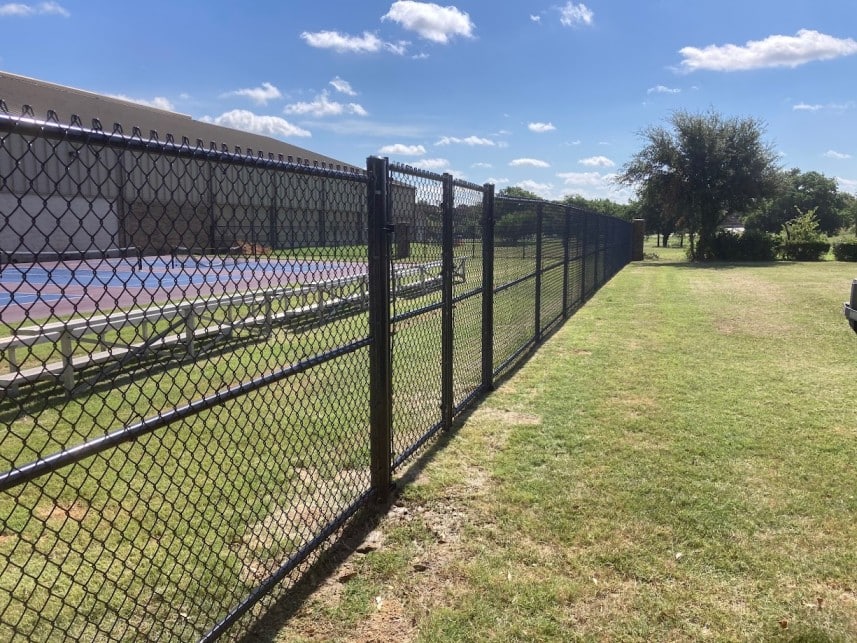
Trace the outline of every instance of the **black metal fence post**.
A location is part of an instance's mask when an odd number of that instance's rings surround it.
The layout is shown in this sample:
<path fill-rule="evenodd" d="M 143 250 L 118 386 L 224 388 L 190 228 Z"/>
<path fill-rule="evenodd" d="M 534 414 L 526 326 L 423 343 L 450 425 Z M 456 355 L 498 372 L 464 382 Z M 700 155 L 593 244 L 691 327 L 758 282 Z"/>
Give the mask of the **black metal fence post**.
<path fill-rule="evenodd" d="M 392 230 L 388 205 L 388 162 L 386 158 L 371 157 L 367 159 L 368 185 L 368 265 L 369 319 L 372 341 L 370 349 L 370 418 L 371 484 L 379 502 L 385 502 L 388 498 L 392 481 L 392 378 L 390 336 L 390 252 L 388 240 Z"/>
<path fill-rule="evenodd" d="M 541 318 L 542 283 L 543 245 L 543 221 L 544 215 L 543 204 L 539 203 L 536 210 L 536 255 L 535 288 L 534 318 L 535 324 L 535 341 L 540 342 L 542 337 Z"/>
<path fill-rule="evenodd" d="M 569 283 L 570 257 L 571 216 L 571 208 L 567 207 L 563 209 L 564 217 L 563 240 L 563 276 L 562 299 L 562 314 L 564 319 L 568 317 L 569 313 L 569 299 L 568 295 Z"/>
<path fill-rule="evenodd" d="M 580 300 L 581 305 L 586 301 L 587 295 L 586 278 L 587 280 L 587 272 L 586 268 L 588 259 L 587 253 L 588 247 L 588 224 L 589 214 L 585 212 L 581 213 L 578 226 L 581 243 L 580 255 L 581 259 L 581 277 Z"/>
<path fill-rule="evenodd" d="M 442 331 L 441 352 L 442 364 L 441 405 L 443 430 L 451 429 L 454 408 L 454 372 L 453 363 L 454 341 L 453 293 L 454 263 L 454 179 L 451 174 L 443 173 L 442 220 Z"/>
<path fill-rule="evenodd" d="M 493 377 L 494 307 L 494 226 L 495 221 L 494 210 L 494 185 L 486 183 L 483 195 L 482 246 L 482 385 L 483 393 L 494 389 Z"/>

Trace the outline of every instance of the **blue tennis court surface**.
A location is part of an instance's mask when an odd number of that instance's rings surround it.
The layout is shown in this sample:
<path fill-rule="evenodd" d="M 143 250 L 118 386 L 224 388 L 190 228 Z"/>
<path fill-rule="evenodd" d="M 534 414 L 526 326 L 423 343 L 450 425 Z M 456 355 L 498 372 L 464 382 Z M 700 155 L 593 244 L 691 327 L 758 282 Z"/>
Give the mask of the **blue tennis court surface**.
<path fill-rule="evenodd" d="M 26 305 L 35 303 L 39 301 L 47 303 L 54 302 L 64 299 L 71 299 L 75 298 L 63 294 L 55 293 L 12 292 L 0 291 L 0 307 L 11 305 Z"/>
<path fill-rule="evenodd" d="M 207 260 L 201 261 L 186 258 L 175 260 L 165 257 L 143 258 L 141 268 L 128 261 L 75 262 L 77 265 L 59 264 L 48 266 L 38 264 L 12 264 L 4 267 L 0 279 L 4 292 L 0 292 L 0 305 L 5 302 L 25 303 L 21 298 L 23 294 L 12 293 L 15 285 L 26 285 L 39 290 L 47 286 L 63 289 L 72 288 L 121 288 L 146 290 L 184 288 L 195 286 L 244 282 L 250 279 L 280 282 L 285 278 L 342 270 L 347 264 L 340 262 L 306 261 L 237 258 L 215 262 Z"/>

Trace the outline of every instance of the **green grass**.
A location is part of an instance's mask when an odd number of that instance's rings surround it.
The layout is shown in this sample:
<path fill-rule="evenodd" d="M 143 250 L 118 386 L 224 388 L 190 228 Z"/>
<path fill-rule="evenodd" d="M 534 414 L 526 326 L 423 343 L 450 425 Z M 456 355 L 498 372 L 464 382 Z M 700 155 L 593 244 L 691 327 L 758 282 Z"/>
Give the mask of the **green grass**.
<path fill-rule="evenodd" d="M 117 638 L 139 635 L 195 638 L 216 622 L 368 486 L 368 349 L 364 348 L 206 412 L 0 495 L 0 639 L 50 640 L 58 631 L 79 638 L 98 638 L 106 632 Z M 198 358 L 190 359 L 181 346 L 165 350 L 121 371 L 116 378 L 68 397 L 58 385 L 48 382 L 22 387 L 19 396 L 0 399 L 0 460 L 4 472 L 228 387 L 368 336 L 368 318 L 364 311 L 320 325 L 276 326 L 269 335 L 256 328 L 242 328 L 228 340 L 200 341 Z M 398 450 L 406 448 L 438 418 L 439 359 L 424 359 L 439 352 L 439 312 L 407 321 L 396 339 L 397 387 L 420 404 L 401 411 L 396 434 Z M 399 313 L 440 301 L 440 290 L 396 302 Z M 470 262 L 467 282 L 456 285 L 458 294 L 481 285 L 481 263 Z M 33 363 L 58 359 L 47 344 L 26 356 Z M 137 329 L 125 328 L 121 338 L 133 342 Z M 96 368 L 78 374 L 81 382 L 98 373 Z"/>
<path fill-rule="evenodd" d="M 525 366 L 499 387 L 436 452 L 380 528 L 387 534 L 386 557 L 356 555 L 347 563 L 356 569 L 361 594 L 375 601 L 351 607 L 342 625 L 326 616 L 342 602 L 324 587 L 272 637 L 281 640 L 344 640 L 357 633 L 424 641 L 539 640 L 696 640 L 847 641 L 857 639 L 857 484 L 857 410 L 854 383 L 857 341 L 841 313 L 855 267 L 838 262 L 692 266 L 682 262 L 682 249 L 647 248 L 661 259 L 630 265 L 592 299 Z M 419 562 L 428 562 L 428 571 L 414 572 Z"/>

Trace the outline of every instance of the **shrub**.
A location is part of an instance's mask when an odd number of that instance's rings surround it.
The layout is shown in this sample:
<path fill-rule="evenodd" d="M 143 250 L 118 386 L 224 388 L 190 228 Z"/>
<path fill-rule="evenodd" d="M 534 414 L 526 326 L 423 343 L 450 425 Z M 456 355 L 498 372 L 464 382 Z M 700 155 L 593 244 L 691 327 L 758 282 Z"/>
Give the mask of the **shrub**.
<path fill-rule="evenodd" d="M 814 241 L 797 241 L 789 239 L 783 241 L 780 246 L 780 253 L 783 259 L 787 260 L 802 261 L 820 261 L 830 249 L 830 242 L 818 240 Z"/>
<path fill-rule="evenodd" d="M 715 236 L 710 248 L 711 258 L 715 260 L 726 261 L 772 261 L 776 259 L 778 239 L 762 231 L 749 230 L 740 235 L 722 229 Z"/>
<path fill-rule="evenodd" d="M 857 261 L 857 239 L 835 242 L 833 245 L 833 253 L 836 260 L 853 262 Z"/>
<path fill-rule="evenodd" d="M 777 256 L 779 241 L 776 237 L 762 231 L 756 230 L 745 230 L 739 239 L 739 246 L 741 250 L 742 256 L 741 260 L 748 261 L 774 261 Z"/>

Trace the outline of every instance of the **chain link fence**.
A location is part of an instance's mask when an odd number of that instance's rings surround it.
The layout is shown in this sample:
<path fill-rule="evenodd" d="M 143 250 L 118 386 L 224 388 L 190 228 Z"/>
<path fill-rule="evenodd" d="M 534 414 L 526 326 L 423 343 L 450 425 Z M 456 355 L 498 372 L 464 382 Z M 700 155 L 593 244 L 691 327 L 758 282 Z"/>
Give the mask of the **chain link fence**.
<path fill-rule="evenodd" d="M 369 158 L 366 173 L 299 165 L 284 159 L 123 132 L 7 113 L 0 107 L 0 554 L 0 639 L 9 641 L 86 640 L 211 640 L 244 632 L 255 617 L 296 583 L 305 567 L 360 507 L 388 495 L 394 472 L 514 365 L 630 260 L 630 223 L 557 204 L 495 197 L 492 188 Z"/>

